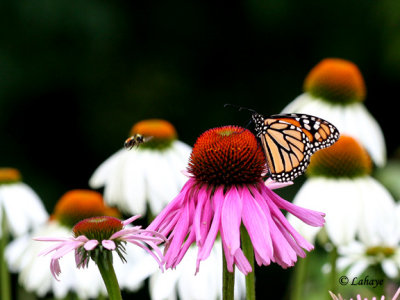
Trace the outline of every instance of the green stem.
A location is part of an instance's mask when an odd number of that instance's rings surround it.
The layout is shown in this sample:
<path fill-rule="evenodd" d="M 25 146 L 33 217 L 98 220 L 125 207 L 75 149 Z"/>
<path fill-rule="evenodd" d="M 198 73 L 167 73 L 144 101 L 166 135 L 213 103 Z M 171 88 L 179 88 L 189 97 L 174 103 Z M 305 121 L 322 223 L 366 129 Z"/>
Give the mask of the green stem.
<path fill-rule="evenodd" d="M 99 269 L 107 290 L 108 294 L 110 300 L 122 300 L 122 298 L 119 286 L 112 262 L 112 255 L 111 251 L 105 251 L 102 253 L 106 254 L 103 257 L 97 260 L 97 265 Z"/>
<path fill-rule="evenodd" d="M 337 272 L 336 263 L 338 256 L 338 254 L 336 246 L 333 246 L 333 248 L 330 253 L 330 260 L 331 270 L 328 283 L 328 290 L 329 290 L 335 294 L 337 294 L 337 289 L 338 277 Z"/>
<path fill-rule="evenodd" d="M 246 276 L 246 300 L 254 300 L 256 299 L 255 292 L 255 288 L 254 255 L 254 251 L 252 243 L 249 235 L 245 227 L 242 224 L 241 229 L 241 239 L 242 249 L 244 254 L 248 260 L 251 266 L 252 270 L 252 272 L 248 273 Z"/>
<path fill-rule="evenodd" d="M 292 285 L 293 283 L 293 287 L 292 292 L 290 298 L 292 300 L 299 300 L 304 299 L 302 296 L 303 291 L 303 287 L 305 283 L 306 276 L 307 262 L 307 258 L 299 258 L 298 262 L 296 264 L 294 271 Z"/>
<path fill-rule="evenodd" d="M 0 238 L 0 288 L 1 292 L 0 293 L 1 297 L 0 298 L 3 300 L 10 300 L 11 298 L 10 279 L 10 275 L 8 271 L 7 263 L 6 263 L 4 255 L 5 249 L 8 243 L 8 240 L 9 234 L 6 222 L 6 218 L 4 210 L 1 212 L 2 214 L 1 230 L 2 234 Z"/>
<path fill-rule="evenodd" d="M 222 249 L 223 259 L 223 291 L 222 299 L 225 300 L 233 300 L 234 298 L 234 294 L 235 274 L 235 269 L 233 269 L 233 272 L 229 272 L 227 268 L 226 257 L 225 259 L 224 249 Z"/>

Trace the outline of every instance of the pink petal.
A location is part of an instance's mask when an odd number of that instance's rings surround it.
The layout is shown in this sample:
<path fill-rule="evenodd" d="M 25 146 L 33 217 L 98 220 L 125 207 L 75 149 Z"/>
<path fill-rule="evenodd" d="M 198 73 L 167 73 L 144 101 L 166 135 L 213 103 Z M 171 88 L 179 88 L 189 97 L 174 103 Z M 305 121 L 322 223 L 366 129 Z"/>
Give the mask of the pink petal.
<path fill-rule="evenodd" d="M 208 202 L 211 202 L 207 196 L 207 186 L 203 185 L 198 192 L 197 195 L 198 202 L 197 203 L 193 223 L 196 234 L 196 239 L 197 243 L 201 243 L 199 242 L 202 241 L 202 234 L 203 232 L 202 227 L 204 227 L 202 222 L 203 210 L 204 205 Z"/>
<path fill-rule="evenodd" d="M 150 254 L 157 262 L 158 263 L 161 270 L 163 271 L 163 263 L 164 261 L 155 255 L 152 251 L 142 244 L 134 240 L 133 240 L 129 242 L 136 245 L 140 247 Z M 162 256 L 160 257 L 162 258 Z"/>
<path fill-rule="evenodd" d="M 83 243 L 81 242 L 74 241 L 70 241 L 68 242 L 64 242 L 59 248 L 53 256 L 52 258 L 55 259 L 61 258 L 62 257 L 68 253 L 82 246 Z"/>
<path fill-rule="evenodd" d="M 234 256 L 235 260 L 235 264 L 241 272 L 245 275 L 246 275 L 251 272 L 252 272 L 252 268 L 249 262 L 241 249 L 239 247 L 236 252 Z"/>
<path fill-rule="evenodd" d="M 226 263 L 227 268 L 229 272 L 233 272 L 234 258 L 226 244 L 225 241 L 223 229 L 221 228 L 220 232 L 221 236 L 222 245 L 223 245 L 224 256 Z M 198 268 L 197 266 L 196 272 L 198 272 Z"/>
<path fill-rule="evenodd" d="M 221 226 L 224 232 L 224 239 L 227 246 L 229 250 L 232 255 L 240 248 L 240 229 L 242 214 L 242 200 L 236 188 L 237 187 L 232 186 L 226 193 L 224 201 L 222 206 L 221 217 Z"/>
<path fill-rule="evenodd" d="M 92 250 L 100 243 L 96 240 L 90 240 L 84 244 L 84 249 L 88 251 Z"/>
<path fill-rule="evenodd" d="M 244 225 L 251 239 L 254 249 L 261 257 L 266 264 L 269 264 L 270 259 L 273 255 L 273 247 L 271 238 L 270 225 L 272 218 L 268 206 L 261 203 L 260 198 L 262 198 L 258 191 L 255 187 L 251 186 L 251 193 L 247 189 L 243 191 L 243 212 L 242 216 Z"/>
<path fill-rule="evenodd" d="M 209 255 L 214 244 L 215 239 L 220 228 L 221 218 L 221 212 L 224 199 L 223 191 L 224 187 L 220 186 L 215 189 L 214 194 L 212 199 L 213 203 L 213 207 L 214 213 L 212 222 L 206 238 L 203 245 L 199 250 L 197 261 L 197 268 L 198 270 L 200 261 L 206 259 Z"/>
<path fill-rule="evenodd" d="M 116 243 L 115 245 L 114 241 L 110 240 L 102 240 L 102 246 L 107 249 L 111 251 L 115 249 L 116 247 Z"/>
<path fill-rule="evenodd" d="M 61 271 L 59 263 L 59 259 L 52 259 L 50 263 L 50 267 L 51 273 L 56 280 L 59 281 L 58 276 L 61 272 Z"/>
<path fill-rule="evenodd" d="M 268 197 L 266 197 L 267 203 L 275 220 L 275 222 L 279 221 L 283 227 L 287 230 L 299 246 L 309 251 L 313 249 L 314 248 L 312 244 L 311 244 L 296 231 L 287 220 L 285 217 L 273 201 L 273 200 Z"/>
<path fill-rule="evenodd" d="M 178 256 L 180 252 L 181 247 L 189 231 L 189 218 L 190 214 L 189 205 L 187 201 L 183 206 L 179 220 L 170 237 L 172 236 L 170 244 L 168 250 L 165 255 L 166 263 L 166 268 L 174 267 L 175 260 Z"/>
<path fill-rule="evenodd" d="M 137 216 L 132 216 L 132 217 L 124 221 L 122 221 L 122 224 L 125 226 L 131 223 L 141 217 L 141 215 L 135 215 Z"/>
<path fill-rule="evenodd" d="M 165 220 L 172 218 L 179 219 L 179 217 L 175 217 L 175 215 L 181 208 L 185 199 L 186 195 L 195 184 L 197 182 L 192 178 L 190 178 L 183 187 L 181 191 L 176 198 L 173 199 L 158 215 L 146 229 L 151 230 L 158 231 L 166 236 L 169 232 L 165 230 L 159 230 L 161 225 L 165 224 Z"/>
<path fill-rule="evenodd" d="M 293 182 L 292 181 L 284 182 L 277 182 L 273 180 L 270 178 L 268 178 L 265 182 L 265 184 L 268 188 L 272 190 L 277 189 L 279 189 L 293 184 Z"/>
<path fill-rule="evenodd" d="M 320 227 L 324 225 L 325 221 L 324 218 L 325 214 L 323 213 L 300 207 L 294 204 L 283 199 L 278 195 L 266 187 L 262 189 L 262 194 L 266 197 L 270 198 L 279 208 L 287 211 L 300 219 L 307 224 Z"/>

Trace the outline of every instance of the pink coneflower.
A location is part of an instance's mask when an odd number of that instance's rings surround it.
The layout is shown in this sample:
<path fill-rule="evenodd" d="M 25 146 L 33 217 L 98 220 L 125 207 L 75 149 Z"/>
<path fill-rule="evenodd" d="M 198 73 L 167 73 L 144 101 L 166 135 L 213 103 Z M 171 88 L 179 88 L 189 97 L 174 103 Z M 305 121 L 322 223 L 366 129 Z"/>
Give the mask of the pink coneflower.
<path fill-rule="evenodd" d="M 310 251 L 314 247 L 297 233 L 285 218 L 280 209 L 286 210 L 308 224 L 314 226 L 323 226 L 325 214 L 296 206 L 278 196 L 262 181 L 266 171 L 265 156 L 255 137 L 249 130 L 234 126 L 226 126 L 208 130 L 199 137 L 192 151 L 188 168 L 191 177 L 184 186 L 179 194 L 156 218 L 148 228 L 169 237 L 165 252 L 166 268 L 175 268 L 179 263 L 192 243 L 196 243 L 198 247 L 197 264 L 196 268 L 198 272 L 200 263 L 208 257 L 218 233 L 221 237 L 228 271 L 232 273 L 234 264 L 244 274 L 251 272 L 252 268 L 242 249 L 240 229 L 243 225 L 250 238 L 258 265 L 268 265 L 272 262 L 276 262 L 284 268 L 293 266 L 298 256 L 305 257 L 303 249 Z"/>
<path fill-rule="evenodd" d="M 91 257 L 98 265 L 102 250 L 116 251 L 121 259 L 124 261 L 124 243 L 129 242 L 142 248 L 152 255 L 158 263 L 162 270 L 163 255 L 155 244 L 165 241 L 165 237 L 158 233 L 148 230 L 141 229 L 141 226 L 137 226 L 125 228 L 124 227 L 140 217 L 138 214 L 124 221 L 108 216 L 94 217 L 83 220 L 76 224 L 73 228 L 74 237 L 64 238 L 38 237 L 33 239 L 39 241 L 60 242 L 40 253 L 39 255 L 46 255 L 54 251 L 50 266 L 51 272 L 56 279 L 61 272 L 59 263 L 59 259 L 71 251 L 75 251 L 75 258 L 77 267 L 87 267 Z M 147 246 L 154 250 L 154 254 Z"/>

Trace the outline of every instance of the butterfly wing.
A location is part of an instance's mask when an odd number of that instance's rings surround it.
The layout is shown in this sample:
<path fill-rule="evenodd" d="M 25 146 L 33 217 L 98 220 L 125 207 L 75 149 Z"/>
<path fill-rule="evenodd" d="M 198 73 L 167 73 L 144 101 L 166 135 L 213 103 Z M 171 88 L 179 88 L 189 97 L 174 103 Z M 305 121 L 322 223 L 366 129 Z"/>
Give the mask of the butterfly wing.
<path fill-rule="evenodd" d="M 311 155 L 318 150 L 329 146 L 336 142 L 339 137 L 339 132 L 332 124 L 320 118 L 309 115 L 301 114 L 283 114 L 279 115 L 275 115 L 263 120 L 262 126 L 258 126 L 259 130 L 258 136 L 260 137 L 262 146 L 266 156 L 270 174 L 273 180 L 283 182 L 290 181 L 304 173 L 310 161 Z"/>
<path fill-rule="evenodd" d="M 334 144 L 338 139 L 340 135 L 338 129 L 334 125 L 327 121 L 318 117 L 306 114 L 298 114 L 293 113 L 289 114 L 279 114 L 270 116 L 269 118 L 276 119 L 285 122 L 289 123 L 299 128 L 305 133 L 311 144 L 310 145 L 312 153 L 316 152 L 316 151 L 330 146 Z"/>

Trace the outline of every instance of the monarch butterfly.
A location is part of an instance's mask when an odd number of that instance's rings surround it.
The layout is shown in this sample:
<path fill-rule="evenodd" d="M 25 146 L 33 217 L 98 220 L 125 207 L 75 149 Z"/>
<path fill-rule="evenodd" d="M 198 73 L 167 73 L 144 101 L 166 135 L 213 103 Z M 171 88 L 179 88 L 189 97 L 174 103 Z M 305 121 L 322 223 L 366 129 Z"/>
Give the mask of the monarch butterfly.
<path fill-rule="evenodd" d="M 264 118 L 262 115 L 251 109 L 240 107 L 239 110 L 246 109 L 252 112 L 252 119 L 255 125 L 256 136 L 261 139 L 261 145 L 264 151 L 267 162 L 268 170 L 272 179 L 276 181 L 283 182 L 291 181 L 304 173 L 310 161 L 311 155 L 318 150 L 331 146 L 339 139 L 339 132 L 337 128 L 327 121 L 315 116 L 304 114 L 277 114 Z M 235 106 L 236 105 L 226 104 L 227 105 Z"/>
<path fill-rule="evenodd" d="M 340 134 L 337 128 L 327 121 L 315 116 L 304 114 L 278 114 L 265 118 L 260 114 L 253 111 L 252 118 L 255 125 L 256 136 L 260 138 L 262 147 L 266 156 L 270 175 L 273 180 L 281 182 L 291 181 L 295 178 L 304 173 L 310 161 L 311 155 L 318 150 L 331 146 L 338 140 Z"/>
<path fill-rule="evenodd" d="M 127 149 L 131 150 L 134 146 L 139 147 L 139 145 L 148 141 L 152 139 L 152 136 L 146 137 L 142 135 L 138 134 L 136 134 L 126 139 L 124 143 L 124 147 Z"/>

